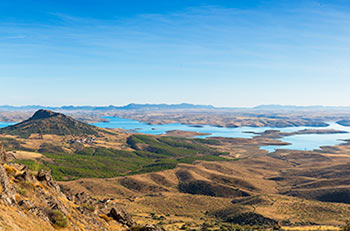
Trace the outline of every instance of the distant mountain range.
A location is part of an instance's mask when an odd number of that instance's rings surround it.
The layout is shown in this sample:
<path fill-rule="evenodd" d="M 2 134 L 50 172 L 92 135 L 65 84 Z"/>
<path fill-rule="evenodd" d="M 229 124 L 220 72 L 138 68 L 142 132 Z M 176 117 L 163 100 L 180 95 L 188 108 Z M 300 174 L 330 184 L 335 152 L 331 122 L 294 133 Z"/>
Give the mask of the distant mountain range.
<path fill-rule="evenodd" d="M 36 105 L 20 106 L 16 106 L 6 105 L 0 106 L 0 111 L 10 111 L 23 110 L 32 111 L 42 109 L 48 110 L 63 111 L 76 111 L 80 110 L 85 111 L 102 111 L 125 110 L 160 110 L 183 109 L 227 109 L 260 110 L 350 110 L 350 106 L 323 106 L 319 105 L 307 106 L 285 105 L 261 105 L 254 107 L 248 108 L 240 107 L 217 107 L 210 105 L 199 105 L 186 103 L 176 104 L 138 104 L 133 103 L 123 106 L 116 106 L 112 105 L 106 106 L 71 106 L 73 105 L 56 107 Z"/>
<path fill-rule="evenodd" d="M 185 103 L 179 104 L 136 104 L 132 103 L 124 106 L 112 106 L 114 105 L 107 106 L 69 106 L 53 107 L 36 105 L 22 106 L 14 106 L 6 105 L 0 106 L 0 110 L 7 110 L 11 111 L 18 110 L 37 110 L 41 109 L 52 110 L 84 110 L 99 111 L 122 110 L 155 110 L 178 109 L 215 109 L 215 107 L 210 105 L 197 105 Z"/>

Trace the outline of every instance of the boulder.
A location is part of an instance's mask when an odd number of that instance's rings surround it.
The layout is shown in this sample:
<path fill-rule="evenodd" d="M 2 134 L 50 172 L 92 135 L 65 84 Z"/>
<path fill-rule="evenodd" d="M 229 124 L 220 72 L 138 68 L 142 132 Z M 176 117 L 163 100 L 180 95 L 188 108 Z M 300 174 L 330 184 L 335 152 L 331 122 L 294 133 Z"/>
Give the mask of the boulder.
<path fill-rule="evenodd" d="M 28 169 L 27 166 L 25 166 L 19 171 L 18 171 L 16 175 L 15 176 L 15 177 L 17 180 L 21 180 L 26 181 L 27 179 L 28 174 L 27 173 Z"/>
<path fill-rule="evenodd" d="M 2 190 L 2 191 L 0 195 L 0 199 L 1 199 L 7 204 L 11 205 L 15 204 L 15 195 L 16 193 L 13 187 L 9 182 L 9 179 L 6 171 L 3 165 L 1 163 L 0 165 L 0 186 Z"/>
<path fill-rule="evenodd" d="M 6 154 L 3 144 L 0 144 L 0 164 L 2 164 L 6 163 Z"/>
<path fill-rule="evenodd" d="M 32 201 L 28 200 L 22 200 L 18 202 L 18 205 L 25 209 L 25 210 L 29 210 L 35 207 L 34 203 Z"/>
<path fill-rule="evenodd" d="M 143 227 L 139 230 L 142 231 L 165 231 L 164 229 L 154 225 L 147 225 Z"/>
<path fill-rule="evenodd" d="M 130 215 L 124 210 L 120 208 L 112 208 L 109 213 L 108 216 L 111 217 L 118 222 L 129 227 L 134 226 L 132 225 L 136 225 L 135 224 Z"/>
<path fill-rule="evenodd" d="M 46 182 L 48 186 L 49 186 L 56 191 L 60 193 L 61 193 L 60 187 L 59 186 L 53 179 L 50 172 L 43 169 L 41 169 L 38 173 L 36 177 L 38 181 L 45 182 Z"/>

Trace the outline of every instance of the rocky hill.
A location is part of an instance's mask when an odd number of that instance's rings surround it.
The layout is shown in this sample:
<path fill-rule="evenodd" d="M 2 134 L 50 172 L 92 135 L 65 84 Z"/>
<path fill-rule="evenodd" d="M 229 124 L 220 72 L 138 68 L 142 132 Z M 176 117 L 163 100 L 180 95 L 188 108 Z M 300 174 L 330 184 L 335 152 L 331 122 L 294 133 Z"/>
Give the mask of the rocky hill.
<path fill-rule="evenodd" d="M 0 184 L 1 188 L 0 201 L 0 224 L 1 230 L 46 230 L 54 230 L 58 229 L 69 230 L 130 230 L 161 231 L 162 229 L 152 225 L 144 225 L 140 226 L 135 223 L 127 212 L 112 198 L 95 199 L 83 192 L 73 194 L 67 190 L 62 190 L 60 186 L 52 179 L 50 172 L 43 170 L 37 172 L 29 170 L 26 166 L 17 164 L 11 164 L 6 162 L 6 154 L 1 143 L 0 145 Z"/>
<path fill-rule="evenodd" d="M 0 129 L 0 134 L 6 134 L 18 136 L 23 137 L 28 137 L 34 133 L 42 135 L 47 134 L 64 135 L 83 136 L 87 136 L 92 135 L 97 136 L 102 130 L 94 126 L 86 124 L 63 114 L 41 109 L 34 113 L 34 115 L 29 119 L 14 125 L 10 126 Z"/>

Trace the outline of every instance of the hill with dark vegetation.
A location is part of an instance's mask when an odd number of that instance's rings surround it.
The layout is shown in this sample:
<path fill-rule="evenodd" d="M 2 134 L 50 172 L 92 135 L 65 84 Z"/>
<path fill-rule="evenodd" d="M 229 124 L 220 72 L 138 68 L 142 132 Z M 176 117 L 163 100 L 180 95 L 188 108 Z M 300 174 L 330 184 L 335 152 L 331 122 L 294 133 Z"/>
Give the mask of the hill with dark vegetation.
<path fill-rule="evenodd" d="M 0 134 L 6 134 L 13 135 L 21 137 L 28 137 L 32 134 L 35 133 L 42 135 L 47 134 L 62 135 L 85 136 L 92 135 L 97 136 L 102 130 L 98 128 L 91 125 L 86 124 L 63 114 L 41 109 L 34 113 L 34 115 L 29 119 L 14 125 L 10 126 L 0 129 Z"/>

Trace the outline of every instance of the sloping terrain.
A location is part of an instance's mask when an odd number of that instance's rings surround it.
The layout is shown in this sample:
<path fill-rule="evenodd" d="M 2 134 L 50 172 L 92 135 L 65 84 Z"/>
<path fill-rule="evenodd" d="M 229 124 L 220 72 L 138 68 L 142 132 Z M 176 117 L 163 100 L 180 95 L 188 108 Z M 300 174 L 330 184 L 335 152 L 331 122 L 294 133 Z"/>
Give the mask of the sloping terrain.
<path fill-rule="evenodd" d="M 40 110 L 35 112 L 33 116 L 27 120 L 17 124 L 7 127 L 0 129 L 0 133 L 5 134 L 14 135 L 22 137 L 28 137 L 32 134 L 38 134 L 42 135 L 47 134 L 64 135 L 83 136 L 87 136 L 91 135 L 96 136 L 102 131 L 99 128 L 83 123 L 63 114 L 50 111 L 46 110 Z"/>
<path fill-rule="evenodd" d="M 128 230 L 133 229 L 142 230 L 147 227 L 140 226 L 134 222 L 128 213 L 115 202 L 113 198 L 105 198 L 100 200 L 90 197 L 87 193 L 79 192 L 73 194 L 68 190 L 62 191 L 58 184 L 52 178 L 49 172 L 41 169 L 39 172 L 31 171 L 22 165 L 6 163 L 7 156 L 1 144 L 0 147 L 0 183 L 1 187 L 0 202 L 0 227 L 4 230 L 26 230 L 30 231 L 63 229 L 64 230 Z M 160 231 L 160 229 L 154 226 L 148 226 L 148 230 Z"/>
<path fill-rule="evenodd" d="M 168 230 L 193 229 L 230 230 L 247 226 L 258 229 L 285 226 L 291 227 L 313 225 L 332 226 L 332 230 L 345 223 L 350 216 L 349 182 L 350 148 L 348 144 L 331 147 L 325 147 L 317 151 L 303 151 L 281 150 L 271 153 L 259 149 L 259 145 L 284 143 L 269 137 L 259 135 L 251 139 L 231 138 L 189 139 L 178 137 L 129 134 L 118 131 L 100 130 L 93 140 L 86 139 L 89 133 L 78 129 L 82 126 L 69 126 L 78 131 L 83 137 L 75 137 L 71 134 L 66 135 L 59 129 L 49 129 L 53 134 L 38 134 L 32 126 L 34 121 L 42 126 L 47 123 L 48 128 L 57 128 L 56 123 L 60 123 L 62 115 L 44 111 L 42 115 L 35 115 L 33 121 L 29 122 L 27 137 L 10 134 L 1 134 L 0 138 L 7 150 L 6 156 L 10 162 L 7 166 L 9 182 L 14 183 L 12 191 L 26 198 L 44 210 L 49 226 L 55 223 L 52 210 L 52 204 L 60 205 L 59 212 L 71 216 L 72 210 L 78 217 L 79 212 L 86 215 L 76 218 L 79 223 L 75 223 L 67 216 L 68 227 L 73 227 L 95 221 L 90 219 L 110 220 L 112 208 L 107 206 L 108 212 L 98 204 L 106 198 L 113 198 L 113 208 L 124 207 L 139 225 L 156 224 Z M 44 194 L 36 187 L 27 187 L 26 181 L 36 184 L 48 184 L 49 195 Z M 24 170 L 29 177 L 22 181 L 16 180 L 16 176 Z M 57 195 L 52 190 L 57 189 L 51 177 L 60 181 L 61 187 Z M 114 219 L 106 223 L 102 223 L 107 230 L 110 225 L 121 225 Z M 67 198 L 56 200 L 61 193 Z M 48 170 L 52 171 L 52 177 L 46 174 Z M 93 195 L 91 199 L 82 195 Z M 47 180 L 41 181 L 40 174 Z M 24 163 L 29 169 L 22 169 Z M 39 214 L 29 214 L 35 218 Z M 94 230 L 103 230 L 100 226 Z M 7 218 L 9 223 L 15 222 Z"/>
<path fill-rule="evenodd" d="M 350 205 L 309 200 L 279 194 L 280 184 L 275 176 L 282 171 L 291 167 L 287 162 L 269 157 L 257 157 L 252 159 L 248 158 L 233 162 L 197 162 L 193 165 L 181 164 L 175 169 L 158 172 L 132 176 L 104 179 L 83 179 L 67 182 L 60 182 L 64 186 L 73 190 L 85 191 L 97 196 L 112 196 L 117 198 L 126 205 L 127 209 L 138 222 L 159 223 L 150 213 L 165 217 L 162 221 L 165 227 L 180 228 L 185 222 L 194 228 L 206 221 L 229 223 L 238 223 L 245 226 L 252 218 L 262 221 L 258 223 L 251 222 L 251 225 L 257 225 L 261 226 L 278 223 L 280 225 L 336 225 L 343 224 L 350 215 Z M 183 184 L 187 186 L 185 191 Z"/>
<path fill-rule="evenodd" d="M 108 136 L 99 137 L 92 143 L 85 144 L 77 143 L 59 138 L 61 142 L 52 141 L 48 139 L 38 139 L 32 138 L 23 140 L 24 144 L 17 139 L 7 137 L 2 138 L 6 147 L 10 150 L 20 150 L 19 153 L 26 151 L 41 153 L 42 156 L 33 160 L 22 160 L 17 157 L 16 162 L 26 164 L 31 168 L 50 168 L 53 172 L 53 176 L 58 180 L 70 180 L 85 177 L 97 177 L 104 178 L 158 171 L 175 168 L 180 163 L 192 163 L 197 160 L 218 161 L 235 161 L 229 157 L 227 153 L 215 150 L 215 149 L 196 140 L 170 137 L 160 137 L 140 135 L 129 135 L 125 140 L 121 147 L 114 145 L 114 140 L 118 135 L 110 139 Z M 34 148 L 29 145 L 33 142 L 42 142 Z M 99 142 L 104 142 L 103 147 Z"/>

